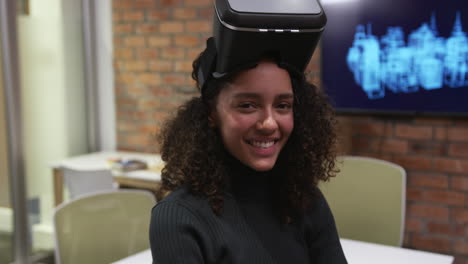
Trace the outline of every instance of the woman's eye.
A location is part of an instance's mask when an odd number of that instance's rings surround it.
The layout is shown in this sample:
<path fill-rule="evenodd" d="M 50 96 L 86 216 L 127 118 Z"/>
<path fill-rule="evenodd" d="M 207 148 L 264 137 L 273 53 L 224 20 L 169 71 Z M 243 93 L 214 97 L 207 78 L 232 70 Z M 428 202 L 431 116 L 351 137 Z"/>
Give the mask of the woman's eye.
<path fill-rule="evenodd" d="M 292 108 L 292 104 L 288 103 L 281 103 L 276 106 L 280 109 L 290 109 Z"/>
<path fill-rule="evenodd" d="M 243 103 L 239 104 L 239 106 L 240 108 L 249 109 L 254 107 L 254 104 L 250 103 Z"/>

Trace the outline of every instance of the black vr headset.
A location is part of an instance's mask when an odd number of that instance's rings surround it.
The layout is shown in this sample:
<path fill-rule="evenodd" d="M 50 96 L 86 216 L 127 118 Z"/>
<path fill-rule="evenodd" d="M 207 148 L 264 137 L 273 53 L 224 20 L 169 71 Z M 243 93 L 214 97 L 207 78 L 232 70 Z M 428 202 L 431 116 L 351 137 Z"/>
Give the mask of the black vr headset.
<path fill-rule="evenodd" d="M 318 0 L 215 0 L 215 15 L 213 27 L 213 37 L 207 40 L 207 46 L 200 60 L 200 66 L 197 74 L 200 87 L 202 91 L 207 81 L 212 78 L 222 78 L 240 70 L 254 66 L 262 57 L 272 57 L 279 63 L 302 73 L 305 69 L 311 57 L 326 23 L 326 16 Z"/>

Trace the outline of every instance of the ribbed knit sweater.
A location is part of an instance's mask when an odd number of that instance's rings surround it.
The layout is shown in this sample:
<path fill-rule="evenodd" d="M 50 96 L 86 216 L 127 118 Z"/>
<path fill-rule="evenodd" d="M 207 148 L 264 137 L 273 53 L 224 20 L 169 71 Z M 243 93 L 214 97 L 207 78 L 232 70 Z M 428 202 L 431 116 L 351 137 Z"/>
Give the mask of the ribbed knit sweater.
<path fill-rule="evenodd" d="M 207 200 L 192 195 L 185 186 L 178 189 L 162 200 L 153 208 L 150 229 L 150 239 L 153 263 L 158 264 L 177 264 L 181 263 L 200 264 L 218 264 L 222 263 L 243 264 L 253 263 L 258 264 L 300 264 L 304 263 L 313 264 L 347 264 L 342 250 L 332 214 L 322 194 L 313 203 L 301 221 L 296 221 L 286 225 L 281 223 L 278 216 L 274 212 L 274 206 L 272 194 L 269 187 L 269 175 L 260 173 L 244 173 L 234 177 L 231 186 L 225 196 L 224 207 L 222 215 L 218 216 L 214 214 Z"/>

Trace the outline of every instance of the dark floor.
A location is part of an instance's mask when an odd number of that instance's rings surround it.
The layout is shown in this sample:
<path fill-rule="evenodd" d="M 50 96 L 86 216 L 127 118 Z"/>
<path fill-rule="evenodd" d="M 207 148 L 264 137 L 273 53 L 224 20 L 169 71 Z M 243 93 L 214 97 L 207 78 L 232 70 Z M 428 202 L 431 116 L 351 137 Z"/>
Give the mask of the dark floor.
<path fill-rule="evenodd" d="M 8 233 L 2 232 L 0 232 L 0 264 L 9 264 L 13 262 L 12 257 L 13 259 L 13 251 L 12 246 L 13 242 L 12 235 Z M 53 252 L 35 252 L 35 256 L 33 259 L 33 263 L 38 264 L 54 264 Z"/>

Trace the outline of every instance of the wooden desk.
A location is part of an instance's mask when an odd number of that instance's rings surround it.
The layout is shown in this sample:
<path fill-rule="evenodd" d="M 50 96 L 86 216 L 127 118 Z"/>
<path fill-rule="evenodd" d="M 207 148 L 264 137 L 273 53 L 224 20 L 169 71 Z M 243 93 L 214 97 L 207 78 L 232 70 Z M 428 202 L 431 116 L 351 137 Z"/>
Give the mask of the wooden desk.
<path fill-rule="evenodd" d="M 431 264 L 452 264 L 454 259 L 453 256 L 439 254 L 417 250 L 408 249 L 377 244 L 345 239 L 340 239 L 348 264 L 414 264 L 418 263 Z M 151 252 L 149 249 L 113 263 L 114 264 L 131 264 L 152 263 L 152 257 Z"/>
<path fill-rule="evenodd" d="M 63 188 L 64 184 L 62 168 L 66 167 L 77 170 L 94 170 L 111 169 L 111 160 L 122 159 L 136 159 L 144 161 L 148 164 L 149 170 L 145 170 L 125 172 L 112 171 L 115 181 L 122 187 L 145 189 L 155 192 L 160 188 L 160 170 L 163 166 L 163 163 L 159 155 L 130 152 L 97 152 L 78 156 L 54 162 L 50 166 L 53 170 L 54 196 L 56 206 L 63 202 Z"/>

